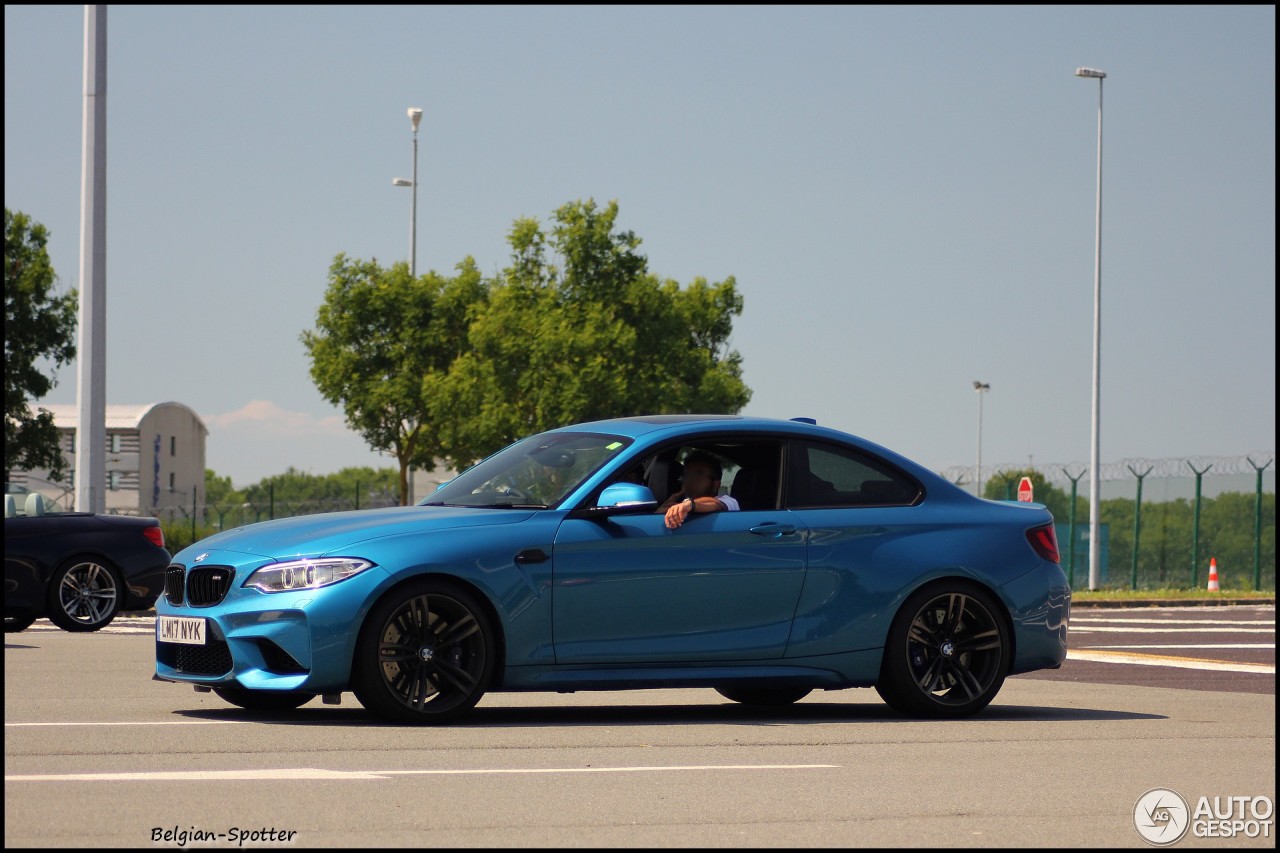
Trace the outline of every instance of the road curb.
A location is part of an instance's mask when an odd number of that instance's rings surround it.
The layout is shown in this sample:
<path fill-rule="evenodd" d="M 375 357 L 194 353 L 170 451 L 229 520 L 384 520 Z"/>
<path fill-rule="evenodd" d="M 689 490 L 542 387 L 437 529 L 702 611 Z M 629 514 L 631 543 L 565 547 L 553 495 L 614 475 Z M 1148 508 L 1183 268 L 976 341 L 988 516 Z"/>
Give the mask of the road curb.
<path fill-rule="evenodd" d="M 1189 607 L 1210 606 L 1275 605 L 1276 601 L 1274 598 L 1225 598 L 1203 599 L 1143 599 L 1096 601 L 1072 601 L 1072 610 L 1095 608 L 1154 607 Z"/>

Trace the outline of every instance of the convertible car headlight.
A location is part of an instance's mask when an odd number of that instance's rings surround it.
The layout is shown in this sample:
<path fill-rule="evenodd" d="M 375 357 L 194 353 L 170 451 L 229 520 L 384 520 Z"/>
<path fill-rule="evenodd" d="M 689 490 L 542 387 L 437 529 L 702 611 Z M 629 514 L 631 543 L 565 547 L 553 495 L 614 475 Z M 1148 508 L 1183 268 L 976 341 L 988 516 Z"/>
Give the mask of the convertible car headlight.
<path fill-rule="evenodd" d="M 251 574 L 244 585 L 269 593 L 318 588 L 336 583 L 373 566 L 371 562 L 355 558 L 325 558 L 312 560 L 301 560 L 274 564 L 262 567 Z"/>

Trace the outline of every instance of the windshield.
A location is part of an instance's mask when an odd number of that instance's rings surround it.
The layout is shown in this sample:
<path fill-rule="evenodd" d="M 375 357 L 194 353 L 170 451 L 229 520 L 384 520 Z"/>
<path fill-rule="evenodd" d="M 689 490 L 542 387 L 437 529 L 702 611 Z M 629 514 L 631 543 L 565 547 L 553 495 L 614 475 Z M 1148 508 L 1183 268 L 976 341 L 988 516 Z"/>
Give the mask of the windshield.
<path fill-rule="evenodd" d="M 544 509 L 556 506 L 584 481 L 631 444 L 631 439 L 615 435 L 571 432 L 540 434 L 515 443 L 469 469 L 422 501 L 420 505 L 431 505 Z"/>

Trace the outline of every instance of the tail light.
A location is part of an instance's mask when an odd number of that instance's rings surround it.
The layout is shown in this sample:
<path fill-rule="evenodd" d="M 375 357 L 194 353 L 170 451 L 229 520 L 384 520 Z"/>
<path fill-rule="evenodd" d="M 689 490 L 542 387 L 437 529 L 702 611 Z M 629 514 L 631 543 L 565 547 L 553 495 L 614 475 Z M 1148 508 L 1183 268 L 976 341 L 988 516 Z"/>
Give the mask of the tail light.
<path fill-rule="evenodd" d="M 1051 523 L 1028 530 L 1026 534 L 1028 540 L 1034 551 L 1042 558 L 1055 564 L 1060 563 L 1060 554 L 1057 542 L 1055 526 Z"/>
<path fill-rule="evenodd" d="M 143 527 L 143 532 L 144 536 L 157 546 L 163 548 L 165 544 L 162 528 L 159 526 Z"/>

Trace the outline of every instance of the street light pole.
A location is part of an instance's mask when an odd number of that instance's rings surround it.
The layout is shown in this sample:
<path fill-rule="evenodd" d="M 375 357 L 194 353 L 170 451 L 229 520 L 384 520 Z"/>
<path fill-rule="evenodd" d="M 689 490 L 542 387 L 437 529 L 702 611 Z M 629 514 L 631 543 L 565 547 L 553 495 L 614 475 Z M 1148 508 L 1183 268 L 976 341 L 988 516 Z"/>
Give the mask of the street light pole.
<path fill-rule="evenodd" d="M 421 108 L 412 107 L 407 109 L 407 114 L 411 121 L 413 134 L 413 166 L 412 179 L 393 178 L 393 186 L 412 186 L 411 215 L 410 264 L 411 278 L 416 278 L 416 220 L 418 177 L 418 131 L 423 112 Z"/>
<path fill-rule="evenodd" d="M 1082 67 L 1075 71 L 1077 77 L 1098 79 L 1097 185 L 1096 189 L 1094 305 L 1092 399 L 1090 475 L 1090 531 L 1089 590 L 1097 590 L 1100 585 L 1100 474 L 1099 467 L 1100 445 L 1100 364 L 1101 252 L 1103 107 L 1103 81 L 1107 75 L 1101 70 Z"/>
<path fill-rule="evenodd" d="M 976 496 L 981 497 L 982 493 L 981 487 L 982 483 L 981 471 L 982 447 L 982 425 L 983 397 L 984 393 L 990 390 L 990 385 L 979 381 L 974 381 L 973 386 L 979 397 L 979 411 L 977 441 L 976 492 Z"/>
<path fill-rule="evenodd" d="M 411 278 L 416 278 L 416 219 L 418 184 L 418 130 L 423 112 L 421 108 L 411 108 L 407 109 L 407 114 L 411 120 L 413 131 L 413 172 L 411 228 L 411 252 L 410 256 Z"/>

